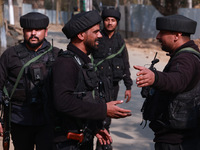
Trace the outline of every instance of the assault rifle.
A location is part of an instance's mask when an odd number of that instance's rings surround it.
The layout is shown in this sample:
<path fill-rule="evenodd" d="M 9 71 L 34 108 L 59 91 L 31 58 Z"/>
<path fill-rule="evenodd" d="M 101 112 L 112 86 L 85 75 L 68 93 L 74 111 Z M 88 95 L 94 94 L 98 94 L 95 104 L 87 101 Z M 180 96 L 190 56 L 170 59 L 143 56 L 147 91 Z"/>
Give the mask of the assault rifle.
<path fill-rule="evenodd" d="M 151 95 L 150 91 L 151 87 L 149 86 L 145 87 L 143 87 L 141 91 L 141 94 L 143 98 L 145 98 L 149 97 L 150 93 Z M 156 58 L 157 54 L 157 51 L 156 53 L 153 60 L 152 60 L 151 64 L 149 68 L 151 71 L 156 70 L 154 67 L 155 64 L 159 62 L 159 59 Z"/>
<path fill-rule="evenodd" d="M 77 134 L 79 133 L 68 132 L 67 137 L 67 139 L 70 139 L 79 141 L 79 143 L 82 143 L 84 138 L 84 137 L 83 133 Z"/>
<path fill-rule="evenodd" d="M 91 130 L 86 126 L 84 129 L 80 130 L 82 132 L 80 133 L 68 132 L 67 135 L 67 139 L 75 140 L 78 141 L 78 146 L 82 145 L 84 142 L 87 142 L 93 139 L 93 134 Z"/>
<path fill-rule="evenodd" d="M 3 114 L 2 124 L 3 130 L 3 150 L 9 150 L 10 144 L 10 102 L 8 97 L 7 96 L 3 96 L 3 106 L 2 110 Z"/>

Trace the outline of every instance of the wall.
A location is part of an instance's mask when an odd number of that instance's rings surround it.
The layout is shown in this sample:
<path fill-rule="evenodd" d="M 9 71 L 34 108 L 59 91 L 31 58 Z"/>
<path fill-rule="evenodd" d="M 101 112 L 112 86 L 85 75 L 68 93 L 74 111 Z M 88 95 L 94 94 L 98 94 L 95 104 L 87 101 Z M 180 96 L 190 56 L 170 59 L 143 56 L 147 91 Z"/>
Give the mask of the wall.
<path fill-rule="evenodd" d="M 26 13 L 34 11 L 35 12 L 39 12 L 44 14 L 48 16 L 50 21 L 50 23 L 55 24 L 56 22 L 56 11 L 54 10 L 38 9 L 33 9 L 31 4 L 22 4 L 22 8 L 20 7 L 15 6 L 14 8 L 15 18 L 15 23 L 19 21 L 19 18 L 22 15 L 26 14 Z M 63 11 L 62 10 L 59 14 L 59 22 L 57 23 L 61 24 L 65 24 L 67 22 L 68 18 L 68 13 Z M 4 18 L 8 20 L 9 22 L 8 5 L 5 4 L 4 7 Z M 18 15 L 19 17 L 17 17 Z"/>
<path fill-rule="evenodd" d="M 156 29 L 156 18 L 160 16 L 163 16 L 153 7 L 155 6 L 147 5 L 130 5 L 128 9 L 129 9 L 129 20 L 128 18 L 129 23 L 129 27 L 128 29 L 131 34 L 129 34 L 129 38 L 130 36 L 130 35 L 134 37 L 147 38 L 155 38 L 158 32 Z M 197 21 L 197 27 L 195 35 L 192 35 L 191 38 L 194 39 L 198 39 L 200 36 L 200 9 L 194 9 L 184 8 L 180 8 L 178 11 L 178 13 L 185 16 Z M 125 15 L 124 10 L 124 6 L 120 6 L 121 18 L 120 24 L 119 25 L 119 29 L 120 31 L 124 31 L 125 29 L 125 19 L 124 21 Z"/>
<path fill-rule="evenodd" d="M 156 29 L 155 25 L 156 21 L 156 17 L 162 16 L 153 6 L 149 5 L 135 5 L 133 4 L 128 6 L 129 13 L 128 16 L 128 30 L 129 32 L 128 37 L 137 37 L 146 39 L 149 38 L 155 38 L 158 32 Z M 15 13 L 19 15 L 19 16 L 32 11 L 40 12 L 46 14 L 49 18 L 51 23 L 55 24 L 56 22 L 56 12 L 55 10 L 35 9 L 32 8 L 32 5 L 28 4 L 23 4 L 20 12 L 20 7 L 19 10 L 15 10 Z M 196 39 L 200 37 L 200 14 L 200 9 L 199 9 L 182 8 L 178 10 L 179 14 L 181 14 L 192 19 L 193 19 L 198 22 L 197 27 L 196 34 L 191 36 L 192 39 Z M 120 22 L 119 23 L 119 29 L 124 35 L 125 27 L 125 19 L 124 6 L 120 6 L 121 18 Z M 71 15 L 69 15 L 65 12 L 61 11 L 59 15 L 59 24 L 65 24 L 69 18 L 67 17 Z M 4 19 L 5 17 L 8 21 L 9 20 L 8 7 L 7 5 L 4 5 Z M 17 9 L 16 6 L 15 9 Z"/>

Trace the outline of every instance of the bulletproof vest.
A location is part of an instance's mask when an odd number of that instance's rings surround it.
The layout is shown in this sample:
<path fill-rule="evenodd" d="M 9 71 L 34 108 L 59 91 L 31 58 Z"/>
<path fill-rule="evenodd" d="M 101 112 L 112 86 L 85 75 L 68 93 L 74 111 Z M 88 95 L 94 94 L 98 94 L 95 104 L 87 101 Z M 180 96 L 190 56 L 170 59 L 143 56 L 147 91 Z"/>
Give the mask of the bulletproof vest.
<path fill-rule="evenodd" d="M 80 68 L 78 80 L 78 83 L 74 92 L 70 93 L 73 94 L 79 99 L 83 101 L 85 101 L 93 103 L 97 103 L 99 102 L 98 98 L 99 96 L 97 91 L 98 83 L 98 79 L 95 72 L 92 64 L 91 63 L 87 64 L 84 63 L 83 60 L 74 53 L 68 50 L 66 51 L 60 51 L 58 55 L 62 57 L 73 58 L 79 68 Z M 90 120 L 77 118 L 70 116 L 66 116 L 66 114 L 63 114 L 59 112 L 58 111 L 56 115 L 55 126 L 56 126 L 55 131 L 55 135 L 62 135 L 62 134 L 72 130 L 73 127 L 73 131 L 71 132 L 80 132 L 80 130 L 82 130 L 86 128 L 90 130 L 94 130 L 95 126 L 90 126 L 92 125 Z M 96 122 L 93 119 L 92 123 Z M 70 121 L 70 124 L 67 123 Z M 75 131 L 74 129 L 75 127 Z"/>
<path fill-rule="evenodd" d="M 153 94 L 146 98 L 142 108 L 143 118 L 144 120 L 155 121 L 167 128 L 176 129 L 187 129 L 196 128 L 199 126 L 200 116 L 200 81 L 199 81 L 194 88 L 186 92 L 185 92 L 178 94 L 172 94 L 152 89 Z M 200 62 L 200 54 L 193 49 L 191 48 L 185 48 L 176 53 L 175 56 L 171 58 L 171 60 L 178 55 L 185 52 L 194 54 L 194 55 L 198 57 L 198 58 Z M 167 71 L 170 66 L 171 62 L 170 60 L 167 66 L 166 66 L 164 70 Z"/>
<path fill-rule="evenodd" d="M 124 62 L 122 56 L 122 52 L 121 52 L 113 58 L 106 60 L 97 67 L 97 72 L 99 77 L 105 76 L 106 78 L 110 77 L 113 81 L 119 81 L 123 78 L 124 72 Z M 92 55 L 94 59 L 94 64 L 96 64 L 107 57 L 108 56 L 112 55 L 118 52 L 123 45 L 123 40 L 120 35 L 119 33 L 115 33 L 115 37 L 110 40 L 109 41 L 104 38 L 102 38 L 100 39 L 100 43 L 98 49 L 92 52 Z"/>
<path fill-rule="evenodd" d="M 51 51 L 44 55 L 40 58 L 26 67 L 17 87 L 12 97 L 12 104 L 19 105 L 26 105 L 28 104 L 35 105 L 39 104 L 44 103 L 44 96 L 45 94 L 47 98 L 47 93 L 45 93 L 44 87 L 47 77 L 47 76 L 50 72 L 52 63 L 54 62 L 54 55 L 52 49 Z M 23 66 L 27 62 L 34 57 L 34 55 L 30 53 L 26 47 L 21 44 L 20 44 L 15 47 L 15 50 Z M 13 87 L 9 82 L 6 84 L 9 94 Z M 49 48 L 48 46 L 47 49 Z"/>
<path fill-rule="evenodd" d="M 62 55 L 64 57 L 69 57 L 73 58 L 77 65 L 80 69 L 79 73 L 78 84 L 75 90 L 72 94 L 78 95 L 77 96 L 77 97 L 84 101 L 97 102 L 98 96 L 99 98 L 98 92 L 94 92 L 98 90 L 98 79 L 92 63 L 87 63 L 86 65 L 80 57 L 79 57 L 74 53 L 70 51 L 63 51 L 58 55 Z M 93 99 L 91 98 L 92 96 L 93 98 Z"/>
<path fill-rule="evenodd" d="M 170 97 L 168 98 L 171 99 L 169 103 L 168 112 L 169 112 L 166 116 L 169 121 L 169 124 L 165 125 L 168 127 L 174 129 L 189 129 L 196 128 L 199 126 L 200 120 L 200 81 L 199 81 L 194 88 L 186 92 Z M 180 50 L 176 53 L 174 57 L 178 56 L 179 54 L 187 52 L 187 53 L 191 53 L 196 56 L 200 64 L 200 53 L 189 47 L 187 47 Z M 167 65 L 165 69 L 167 69 L 168 66 Z"/>
<path fill-rule="evenodd" d="M 174 129 L 189 129 L 196 128 L 199 126 L 200 120 L 200 80 L 199 83 L 191 90 L 187 92 L 182 93 L 172 98 L 169 104 L 169 112 L 167 115 L 167 120 L 169 120 L 169 124 L 166 124 L 167 127 Z"/>

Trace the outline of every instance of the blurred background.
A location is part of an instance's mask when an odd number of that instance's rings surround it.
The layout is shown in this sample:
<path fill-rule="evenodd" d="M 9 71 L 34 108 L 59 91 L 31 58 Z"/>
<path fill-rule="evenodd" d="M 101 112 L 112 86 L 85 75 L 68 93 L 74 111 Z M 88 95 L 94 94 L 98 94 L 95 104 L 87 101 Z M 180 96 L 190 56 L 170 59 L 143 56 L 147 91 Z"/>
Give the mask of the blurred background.
<path fill-rule="evenodd" d="M 200 0 L 0 0 L 0 56 L 7 47 L 15 45 L 23 40 L 21 33 L 21 29 L 19 25 L 19 20 L 20 16 L 32 11 L 40 12 L 46 15 L 50 18 L 50 24 L 55 25 L 59 25 L 63 26 L 71 17 L 73 13 L 74 14 L 85 11 L 94 10 L 98 10 L 100 14 L 103 8 L 113 7 L 120 10 L 122 16 L 118 28 L 123 37 L 127 39 L 136 37 L 142 39 L 155 38 L 157 32 L 155 28 L 155 18 L 159 16 L 166 15 L 176 14 L 176 13 L 184 15 L 199 22 L 200 18 Z M 198 39 L 200 35 L 200 27 L 198 24 L 196 34 L 192 36 L 192 39 Z"/>
<path fill-rule="evenodd" d="M 51 42 L 52 38 L 55 46 L 65 49 L 69 41 L 62 32 L 61 30 L 64 25 L 73 15 L 83 11 L 96 10 L 101 14 L 102 9 L 111 7 L 118 9 L 121 13 L 121 20 L 118 26 L 118 30 L 125 39 L 126 45 L 129 53 L 130 69 L 133 82 L 132 98 L 130 102 L 122 104 L 120 107 L 130 109 L 133 113 L 131 117 L 120 119 L 113 119 L 111 128 L 111 132 L 114 142 L 113 144 L 114 150 L 153 150 L 153 132 L 148 128 L 148 124 L 143 130 L 143 124 L 141 127 L 142 118 L 140 110 L 144 100 L 139 93 L 141 89 L 137 87 L 135 83 L 136 73 L 132 66 L 135 65 L 144 65 L 149 64 L 154 57 L 155 52 L 159 52 L 157 57 L 161 60 L 156 66 L 156 68 L 161 71 L 169 59 L 164 52 L 160 50 L 160 45 L 155 38 L 158 32 L 155 27 L 156 17 L 174 14 L 181 14 L 190 18 L 198 22 L 196 33 L 191 38 L 195 40 L 196 44 L 200 46 L 200 14 L 200 0 L 0 0 L 0 56 L 6 48 L 13 46 L 23 41 L 22 29 L 19 24 L 19 20 L 20 16 L 33 11 L 42 13 L 48 16 L 50 20 L 50 22 L 47 40 Z M 125 89 L 124 84 L 120 82 L 120 90 L 118 99 L 124 99 L 124 93 Z M 0 137 L 0 149 L 2 149 L 2 140 Z M 14 149 L 11 143 L 11 150 Z"/>

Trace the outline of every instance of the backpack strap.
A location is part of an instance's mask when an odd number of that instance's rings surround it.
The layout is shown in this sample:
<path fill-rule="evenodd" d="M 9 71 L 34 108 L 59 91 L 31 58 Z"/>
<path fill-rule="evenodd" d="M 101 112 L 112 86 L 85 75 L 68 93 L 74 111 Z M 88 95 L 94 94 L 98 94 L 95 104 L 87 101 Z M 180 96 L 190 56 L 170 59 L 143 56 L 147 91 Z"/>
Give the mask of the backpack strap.
<path fill-rule="evenodd" d="M 24 64 L 20 71 L 18 75 L 14 86 L 10 95 L 10 97 L 8 94 L 8 92 L 6 88 L 5 89 L 5 85 L 3 89 L 3 90 L 6 95 L 7 93 L 6 97 L 7 95 L 9 98 L 10 99 L 11 99 L 15 91 L 20 79 L 21 79 L 23 73 L 25 68 L 35 61 L 37 60 L 42 56 L 52 50 L 52 45 L 48 50 L 37 56 L 28 61 L 26 64 Z"/>
<path fill-rule="evenodd" d="M 186 53 L 185 52 L 194 54 L 195 55 L 200 59 L 200 52 L 199 52 L 194 49 L 190 47 L 186 47 L 178 51 L 175 55 L 176 56 L 182 53 Z"/>

